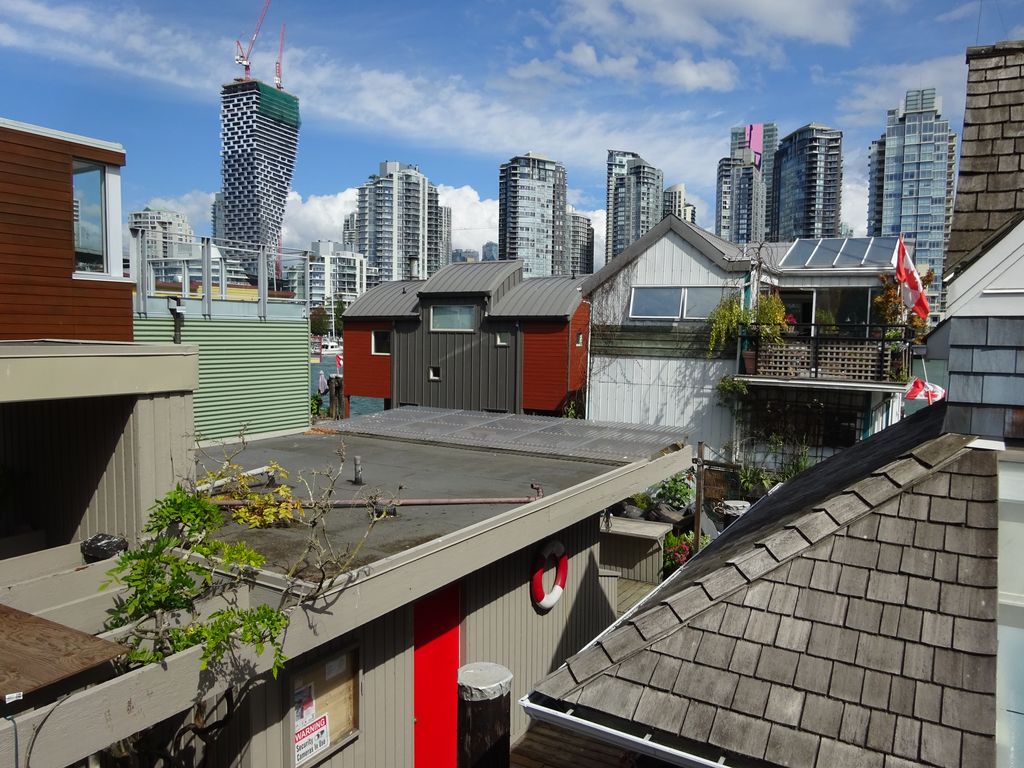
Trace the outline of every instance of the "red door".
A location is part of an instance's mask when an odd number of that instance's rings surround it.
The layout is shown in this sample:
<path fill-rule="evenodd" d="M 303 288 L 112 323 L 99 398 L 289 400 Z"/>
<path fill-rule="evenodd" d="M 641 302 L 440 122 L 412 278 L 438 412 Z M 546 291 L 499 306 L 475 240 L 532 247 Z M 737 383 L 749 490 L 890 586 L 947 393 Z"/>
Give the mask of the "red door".
<path fill-rule="evenodd" d="M 414 755 L 416 768 L 457 768 L 457 713 L 458 697 L 457 680 L 460 663 L 460 644 L 459 627 L 461 618 L 459 585 L 455 583 L 422 598 L 414 604 Z"/>

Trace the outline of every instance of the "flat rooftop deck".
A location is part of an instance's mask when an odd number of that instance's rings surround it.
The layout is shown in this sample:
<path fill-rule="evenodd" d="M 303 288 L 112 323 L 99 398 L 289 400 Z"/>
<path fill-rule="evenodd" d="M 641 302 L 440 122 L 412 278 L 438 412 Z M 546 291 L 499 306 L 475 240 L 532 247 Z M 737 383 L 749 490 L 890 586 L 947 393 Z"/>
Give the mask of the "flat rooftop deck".
<path fill-rule="evenodd" d="M 397 515 L 377 523 L 352 567 L 361 566 L 457 531 L 521 505 L 535 493 L 530 484 L 540 485 L 547 496 L 612 470 L 607 461 L 590 461 L 583 457 L 590 449 L 575 451 L 567 444 L 568 434 L 554 429 L 567 420 L 539 417 L 514 417 L 529 420 L 535 432 L 550 429 L 546 442 L 536 437 L 522 442 L 506 440 L 515 446 L 515 452 L 465 447 L 462 435 L 446 433 L 474 424 L 498 431 L 504 428 L 485 423 L 502 420 L 493 415 L 418 409 L 397 410 L 398 419 L 363 417 L 345 422 L 363 434 L 308 434 L 251 441 L 234 460 L 248 470 L 276 461 L 290 473 L 289 481 L 298 496 L 306 493 L 298 475 L 312 479 L 312 471 L 338 465 L 337 450 L 343 443 L 347 461 L 333 498 L 355 499 L 378 493 L 382 500 L 515 497 L 524 499 L 523 503 L 399 506 Z M 307 539 L 306 527 L 271 528 L 257 531 L 229 523 L 220 536 L 229 541 L 245 540 L 267 558 L 266 568 L 285 573 L 299 560 Z M 615 441 L 623 461 L 647 457 L 671 445 L 673 440 L 648 433 L 631 442 L 628 429 L 590 424 L 578 445 L 593 446 L 601 440 Z M 326 525 L 333 547 L 342 552 L 362 538 L 367 526 L 367 514 L 364 508 L 335 509 L 327 514 Z M 360 488 L 352 483 L 355 456 L 360 456 L 365 485 Z M 390 437 L 392 431 L 418 435 L 418 440 Z M 410 418 L 409 410 L 417 411 L 416 418 Z M 570 429 L 584 423 L 567 423 Z M 381 436 L 372 436 L 376 427 Z"/>

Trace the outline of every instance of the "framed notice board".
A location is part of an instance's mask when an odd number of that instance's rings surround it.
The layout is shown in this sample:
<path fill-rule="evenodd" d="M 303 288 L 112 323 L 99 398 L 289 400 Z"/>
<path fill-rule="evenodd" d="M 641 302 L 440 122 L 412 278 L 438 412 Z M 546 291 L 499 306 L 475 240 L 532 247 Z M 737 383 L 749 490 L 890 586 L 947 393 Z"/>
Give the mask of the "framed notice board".
<path fill-rule="evenodd" d="M 292 765 L 297 767 L 314 764 L 332 754 L 358 734 L 359 720 L 360 681 L 358 649 L 350 647 L 324 654 L 317 660 L 298 667 L 290 674 L 290 717 L 292 738 Z"/>

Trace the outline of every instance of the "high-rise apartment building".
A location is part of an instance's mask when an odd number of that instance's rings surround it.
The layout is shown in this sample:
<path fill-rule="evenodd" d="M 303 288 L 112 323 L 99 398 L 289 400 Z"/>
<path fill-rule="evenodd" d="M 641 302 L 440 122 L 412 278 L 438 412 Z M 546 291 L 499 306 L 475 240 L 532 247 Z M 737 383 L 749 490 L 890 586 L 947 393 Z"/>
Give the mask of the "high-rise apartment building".
<path fill-rule="evenodd" d="M 524 263 L 524 275 L 532 277 L 569 274 L 566 199 L 566 172 L 562 164 L 538 154 L 530 152 L 524 155 L 514 157 L 499 167 L 499 230 L 498 255 L 501 260 L 521 259 Z"/>
<path fill-rule="evenodd" d="M 783 242 L 801 238 L 817 238 L 838 237 L 841 223 L 842 161 L 842 131 L 811 123 L 798 129 L 781 140 L 775 156 L 774 173 L 774 202 L 771 214 L 770 239 Z"/>
<path fill-rule="evenodd" d="M 354 251 L 358 248 L 358 216 L 357 212 L 353 212 L 345 216 L 343 223 L 342 244 L 347 250 Z"/>
<path fill-rule="evenodd" d="M 494 261 L 498 260 L 498 243 L 489 240 L 488 242 L 484 243 L 481 250 L 481 261 Z"/>
<path fill-rule="evenodd" d="M 777 126 L 773 123 L 763 123 L 733 128 L 731 132 L 730 155 L 719 160 L 716 188 L 715 234 L 734 243 L 760 242 L 766 238 L 769 206 L 772 188 L 771 176 L 774 166 L 774 155 L 778 140 Z"/>
<path fill-rule="evenodd" d="M 569 252 L 570 275 L 592 274 L 594 270 L 594 230 L 590 218 L 573 210 L 570 214 L 570 229 Z"/>
<path fill-rule="evenodd" d="M 140 241 L 145 248 L 145 255 L 149 258 L 173 258 L 180 249 L 176 245 L 187 244 L 190 250 L 194 240 L 194 232 L 187 217 L 180 212 L 146 207 L 141 211 L 129 212 L 128 225 L 130 229 L 139 229 L 145 232 Z"/>
<path fill-rule="evenodd" d="M 458 263 L 475 262 L 480 261 L 479 253 L 474 249 L 452 249 L 451 259 L 451 263 Z"/>
<path fill-rule="evenodd" d="M 608 150 L 607 167 L 605 258 L 607 262 L 645 234 L 663 218 L 664 174 L 635 152 Z"/>
<path fill-rule="evenodd" d="M 311 243 L 310 274 L 310 301 L 314 304 L 321 304 L 328 308 L 329 314 L 333 319 L 335 303 L 342 301 L 346 307 L 367 290 L 367 259 L 363 254 L 349 250 L 341 243 L 329 240 L 318 240 Z"/>
<path fill-rule="evenodd" d="M 692 223 L 696 223 L 696 209 L 693 204 L 686 202 L 685 191 L 685 184 L 680 183 L 671 186 L 665 189 L 663 195 L 663 216 L 673 215 L 682 220 Z"/>
<path fill-rule="evenodd" d="M 214 236 L 221 240 L 269 247 L 272 253 L 278 248 L 286 201 L 293 175 L 300 123 L 298 99 L 293 95 L 257 80 L 238 80 L 223 86 L 221 94 L 221 135 L 222 189 L 213 211 Z M 255 263 L 251 249 L 238 251 L 246 268 L 252 270 Z"/>
<path fill-rule="evenodd" d="M 944 293 L 941 279 L 944 255 L 951 229 L 955 184 L 956 136 L 950 129 L 948 121 L 941 116 L 941 98 L 937 96 L 934 88 L 907 91 L 898 108 L 888 110 L 885 133 L 871 144 L 869 158 L 868 234 L 874 236 L 899 235 L 914 241 L 914 258 L 920 272 L 934 269 L 935 277 L 927 292 L 933 322 L 940 320 L 944 310 Z"/>
<path fill-rule="evenodd" d="M 450 256 L 450 209 L 438 205 L 437 189 L 416 166 L 392 161 L 380 162 L 379 172 L 359 187 L 355 227 L 357 251 L 367 257 L 369 267 L 380 281 L 427 278 L 447 263 Z"/>

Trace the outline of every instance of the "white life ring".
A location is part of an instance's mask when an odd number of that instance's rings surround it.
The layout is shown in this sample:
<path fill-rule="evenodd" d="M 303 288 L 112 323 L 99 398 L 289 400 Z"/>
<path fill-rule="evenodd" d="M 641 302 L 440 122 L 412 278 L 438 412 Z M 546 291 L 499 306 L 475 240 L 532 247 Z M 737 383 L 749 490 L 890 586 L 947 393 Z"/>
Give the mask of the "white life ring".
<path fill-rule="evenodd" d="M 565 588 L 568 570 L 568 557 L 561 542 L 551 538 L 543 547 L 535 560 L 533 574 L 531 580 L 531 598 L 534 604 L 539 610 L 546 611 L 553 607 L 559 600 Z M 550 558 L 556 559 L 556 575 L 555 582 L 549 593 L 544 590 L 543 578 Z"/>

